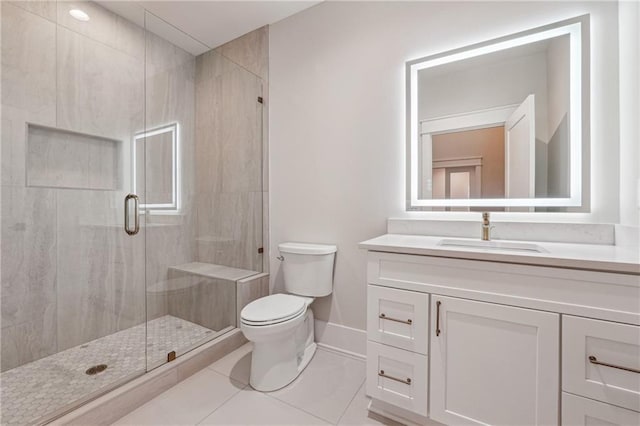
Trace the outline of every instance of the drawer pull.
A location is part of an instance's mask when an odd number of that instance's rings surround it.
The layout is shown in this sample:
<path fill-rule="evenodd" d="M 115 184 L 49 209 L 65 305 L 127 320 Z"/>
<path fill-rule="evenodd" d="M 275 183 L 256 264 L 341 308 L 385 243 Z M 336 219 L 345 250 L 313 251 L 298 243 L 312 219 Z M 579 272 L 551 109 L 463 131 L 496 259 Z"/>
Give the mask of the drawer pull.
<path fill-rule="evenodd" d="M 598 361 L 596 357 L 594 356 L 589 356 L 588 358 L 590 363 L 597 365 L 601 365 L 607 367 L 613 368 L 640 374 L 640 370 L 632 368 L 615 365 Z"/>
<path fill-rule="evenodd" d="M 411 319 L 405 320 L 398 319 L 390 317 L 387 317 L 384 313 L 380 313 L 382 314 L 379 314 L 379 318 L 382 319 L 396 322 L 406 324 L 412 325 L 412 321 Z"/>
<path fill-rule="evenodd" d="M 378 374 L 381 377 L 387 378 L 404 384 L 410 385 L 412 382 L 413 381 L 409 378 L 405 379 L 401 379 L 396 377 L 390 376 L 385 374 L 384 370 L 380 370 Z"/>

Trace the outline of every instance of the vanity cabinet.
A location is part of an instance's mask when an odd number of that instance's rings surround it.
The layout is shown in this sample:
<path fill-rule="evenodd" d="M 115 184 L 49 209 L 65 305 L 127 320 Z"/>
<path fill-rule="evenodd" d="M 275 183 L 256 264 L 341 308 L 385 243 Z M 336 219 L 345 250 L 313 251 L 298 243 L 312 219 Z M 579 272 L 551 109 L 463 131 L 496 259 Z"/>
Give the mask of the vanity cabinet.
<path fill-rule="evenodd" d="M 546 425 L 557 424 L 559 412 L 558 394 L 550 390 L 559 388 L 559 349 L 560 323 L 558 314 L 457 298 L 432 295 L 431 299 L 430 402 L 430 418 L 449 425 L 475 424 L 506 425 Z"/>
<path fill-rule="evenodd" d="M 637 274 L 579 270 L 562 267 L 500 263 L 495 255 L 488 261 L 378 251 L 368 252 L 367 373 L 367 394 L 372 398 L 369 410 L 409 425 L 432 425 L 436 422 L 449 425 L 481 424 L 486 425 L 640 425 L 640 278 Z"/>

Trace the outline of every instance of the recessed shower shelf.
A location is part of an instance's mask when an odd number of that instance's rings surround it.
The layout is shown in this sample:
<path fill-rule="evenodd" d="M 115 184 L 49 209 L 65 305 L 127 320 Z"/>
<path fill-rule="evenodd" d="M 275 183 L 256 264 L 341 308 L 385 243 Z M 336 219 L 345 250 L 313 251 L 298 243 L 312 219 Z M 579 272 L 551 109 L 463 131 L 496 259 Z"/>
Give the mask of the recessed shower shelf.
<path fill-rule="evenodd" d="M 170 267 L 169 270 L 180 272 L 216 279 L 222 279 L 232 281 L 236 281 L 260 273 L 256 271 L 236 268 L 220 265 L 198 262 L 192 262 L 184 264 Z"/>
<path fill-rule="evenodd" d="M 27 186 L 73 189 L 108 190 L 119 190 L 122 186 L 122 166 L 121 161 L 122 141 L 105 137 L 27 123 L 26 177 Z"/>

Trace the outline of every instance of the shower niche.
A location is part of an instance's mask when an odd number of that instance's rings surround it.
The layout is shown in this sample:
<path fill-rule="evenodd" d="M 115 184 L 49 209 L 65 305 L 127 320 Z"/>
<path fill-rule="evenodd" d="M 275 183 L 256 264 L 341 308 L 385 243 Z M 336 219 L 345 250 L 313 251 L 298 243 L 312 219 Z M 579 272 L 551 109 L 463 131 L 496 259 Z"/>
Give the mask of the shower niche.
<path fill-rule="evenodd" d="M 97 190 L 118 190 L 123 188 L 123 141 L 105 137 L 27 123 L 26 178 L 26 185 L 32 187 L 64 188 Z"/>

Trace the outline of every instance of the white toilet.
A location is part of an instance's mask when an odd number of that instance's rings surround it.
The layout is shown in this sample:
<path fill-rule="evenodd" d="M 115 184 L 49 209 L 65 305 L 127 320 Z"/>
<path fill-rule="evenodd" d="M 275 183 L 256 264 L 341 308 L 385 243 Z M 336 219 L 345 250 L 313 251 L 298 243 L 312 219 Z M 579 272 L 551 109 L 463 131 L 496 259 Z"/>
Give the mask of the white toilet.
<path fill-rule="evenodd" d="M 253 388 L 260 391 L 271 391 L 282 388 L 293 381 L 305 369 L 315 352 L 313 312 L 309 308 L 315 297 L 327 296 L 332 292 L 334 259 L 337 249 L 336 245 L 328 245 L 288 242 L 279 244 L 280 259 L 283 265 L 285 288 L 288 294 L 274 294 L 255 300 L 241 310 L 241 329 L 248 340 L 253 342 L 253 348 L 250 383 Z"/>

